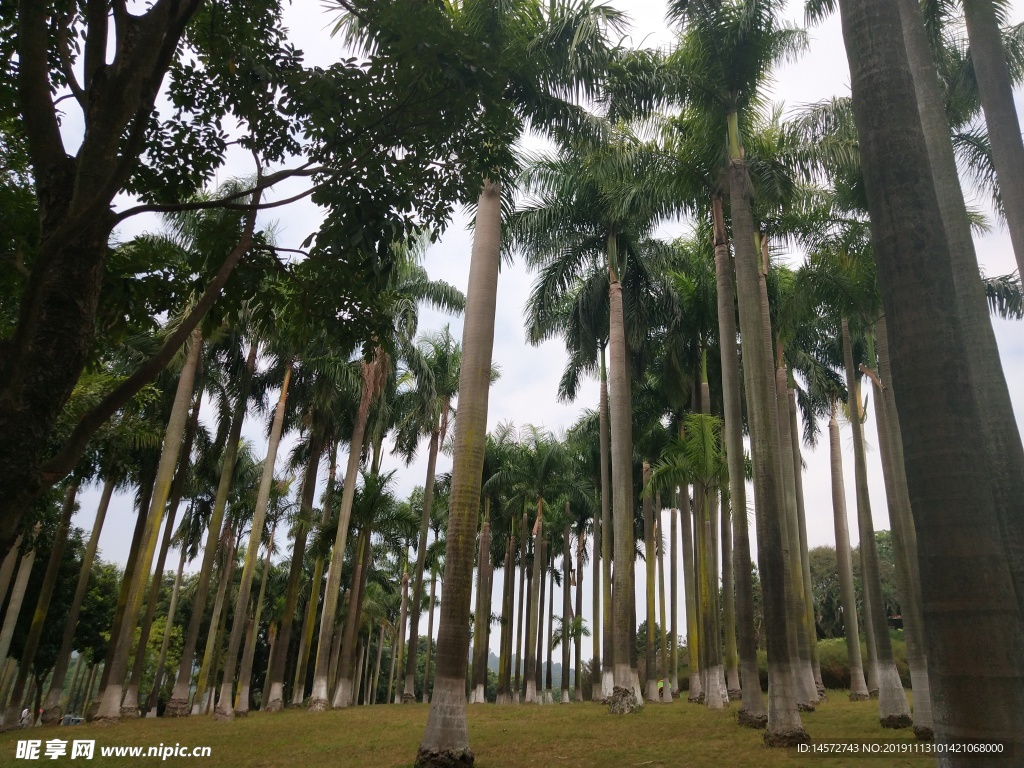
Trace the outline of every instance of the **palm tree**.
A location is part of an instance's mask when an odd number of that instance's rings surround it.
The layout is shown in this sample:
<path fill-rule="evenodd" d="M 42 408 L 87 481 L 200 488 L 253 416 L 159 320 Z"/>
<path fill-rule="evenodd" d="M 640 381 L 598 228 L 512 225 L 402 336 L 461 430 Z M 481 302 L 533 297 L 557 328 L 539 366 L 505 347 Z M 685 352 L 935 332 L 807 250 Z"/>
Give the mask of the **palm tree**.
<path fill-rule="evenodd" d="M 727 173 L 732 221 L 744 380 L 751 439 L 760 564 L 767 634 L 770 685 L 766 745 L 787 745 L 807 741 L 796 706 L 793 670 L 786 621 L 787 570 L 783 550 L 785 517 L 779 456 L 775 446 L 779 423 L 772 372 L 770 333 L 761 309 L 759 263 L 751 205 L 750 185 L 741 131 L 749 104 L 755 103 L 760 88 L 775 62 L 800 50 L 807 43 L 804 34 L 780 24 L 778 4 L 769 0 L 737 0 L 727 3 L 670 3 L 670 14 L 686 23 L 678 55 L 688 86 L 687 94 L 697 110 L 716 116 L 727 137 Z"/>
<path fill-rule="evenodd" d="M 410 369 L 400 378 L 399 385 L 408 388 L 396 398 L 395 409 L 398 414 L 398 445 L 407 463 L 413 459 L 420 436 L 425 434 L 429 436 L 427 472 L 424 488 L 416 569 L 413 575 L 412 605 L 419 606 L 423 591 L 423 575 L 428 547 L 426 541 L 433 501 L 436 463 L 439 446 L 444 444 L 454 416 L 453 401 L 458 393 L 461 348 L 451 335 L 447 324 L 441 332 L 423 337 L 419 343 L 419 358 L 422 362 L 417 371 Z M 405 701 L 414 700 L 415 654 L 409 654 L 405 674 Z M 410 615 L 409 639 L 410 647 L 415 647 L 418 638 L 419 612 L 413 611 Z"/>
<path fill-rule="evenodd" d="M 1020 700 L 1024 631 L 1010 558 L 1015 549 L 1002 543 L 1003 526 L 1010 520 L 1005 469 L 1016 457 L 993 459 L 994 435 L 981 411 L 991 406 L 996 415 L 1003 413 L 993 392 L 1006 384 L 978 329 L 973 299 L 982 287 L 968 288 L 963 232 L 966 220 L 962 204 L 951 205 L 958 195 L 948 142 L 935 130 L 932 99 L 918 99 L 922 91 L 909 57 L 903 6 L 877 2 L 852 3 L 840 1 L 851 68 L 854 111 L 860 140 L 863 177 L 869 202 L 879 281 L 890 335 L 892 378 L 904 442 L 908 488 L 918 536 L 926 640 L 931 652 L 928 660 L 936 738 L 1008 738 L 1022 730 Z M 963 683 L 971 676 L 972 659 L 982 659 L 994 682 L 983 701 L 971 695 Z M 956 628 L 968 625 L 982 633 L 984 648 L 975 645 L 968 660 Z M 958 392 L 955 404 L 933 385 L 940 371 L 944 385 Z M 861 45 L 868 29 L 876 43 L 868 50 Z M 909 242 L 915 243 L 913 255 L 905 249 Z M 941 577 L 949 587 L 938 590 Z"/>
<path fill-rule="evenodd" d="M 468 620 L 471 589 L 472 552 L 469 543 L 479 503 L 479 482 L 485 443 L 488 381 L 493 340 L 495 300 L 500 249 L 500 187 L 494 174 L 485 179 L 478 204 L 463 344 L 464 365 L 460 385 L 460 422 L 456 428 L 448 551 L 444 581 L 448 594 L 442 604 L 437 682 L 426 731 L 418 753 L 417 765 L 426 766 L 448 762 L 473 763 L 465 723 L 463 685 L 467 652 L 464 628 Z M 547 6 L 535 0 L 524 0 L 504 6 L 474 2 L 464 2 L 462 18 L 487 42 L 487 56 L 507 80 L 502 84 L 500 106 L 514 113 L 513 130 L 502 130 L 503 147 L 511 147 L 523 119 L 542 129 L 578 127 L 583 115 L 560 96 L 571 94 L 586 98 L 595 96 L 599 80 L 605 70 L 609 48 L 607 32 L 621 27 L 624 17 L 607 5 L 589 0 L 565 0 Z M 466 373 L 469 365 L 476 366 L 472 374 Z"/>

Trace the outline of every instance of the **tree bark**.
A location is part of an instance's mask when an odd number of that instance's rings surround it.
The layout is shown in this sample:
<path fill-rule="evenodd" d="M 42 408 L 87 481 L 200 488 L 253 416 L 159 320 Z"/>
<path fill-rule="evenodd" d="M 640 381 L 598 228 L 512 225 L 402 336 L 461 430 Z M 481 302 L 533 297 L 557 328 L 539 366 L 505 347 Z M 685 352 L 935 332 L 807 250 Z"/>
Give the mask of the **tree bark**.
<path fill-rule="evenodd" d="M 11 585 L 11 581 L 20 554 L 19 550 L 23 537 L 19 535 L 4 558 L 0 570 L 0 609 L 2 609 L 6 600 Z"/>
<path fill-rule="evenodd" d="M 724 662 L 727 693 L 730 700 L 742 698 L 738 668 L 734 566 L 732 538 L 731 482 L 726 482 L 722 488 L 722 505 L 720 519 L 720 540 L 723 606 L 722 610 L 724 637 Z"/>

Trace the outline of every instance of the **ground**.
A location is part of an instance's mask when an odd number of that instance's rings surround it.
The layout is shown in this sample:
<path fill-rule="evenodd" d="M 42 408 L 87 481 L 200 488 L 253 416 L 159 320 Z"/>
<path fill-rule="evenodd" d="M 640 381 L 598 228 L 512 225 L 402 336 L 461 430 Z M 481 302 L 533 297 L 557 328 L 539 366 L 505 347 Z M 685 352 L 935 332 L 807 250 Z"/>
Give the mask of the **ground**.
<path fill-rule="evenodd" d="M 293 710 L 275 714 L 255 714 L 226 723 L 195 717 L 186 720 L 150 719 L 111 725 L 37 728 L 0 734 L 0 766 L 36 765 L 137 766 L 205 766 L 220 768 L 392 768 L 410 766 L 424 729 L 428 708 L 424 705 L 377 705 L 314 714 Z M 863 762 L 863 758 L 802 756 L 790 750 L 768 750 L 762 746 L 761 733 L 736 725 L 737 704 L 720 713 L 682 701 L 669 705 L 648 705 L 637 715 L 609 716 L 606 708 L 595 704 L 535 706 L 469 706 L 469 733 L 478 768 L 528 768 L 539 765 L 578 768 L 634 766 L 748 766 L 755 768 L 815 766 L 862 768 L 875 764 L 896 767 L 934 765 L 934 758 L 905 758 Z M 914 741 L 911 731 L 885 731 L 878 725 L 876 701 L 850 703 L 843 692 L 831 691 L 827 702 L 802 719 L 815 742 L 849 740 Z M 100 756 L 101 746 L 143 746 L 174 745 L 211 747 L 211 758 L 182 757 L 126 759 Z M 95 757 L 89 762 L 68 757 L 47 761 L 44 752 L 47 739 L 96 739 Z M 16 760 L 17 740 L 29 738 L 41 740 L 40 761 Z"/>

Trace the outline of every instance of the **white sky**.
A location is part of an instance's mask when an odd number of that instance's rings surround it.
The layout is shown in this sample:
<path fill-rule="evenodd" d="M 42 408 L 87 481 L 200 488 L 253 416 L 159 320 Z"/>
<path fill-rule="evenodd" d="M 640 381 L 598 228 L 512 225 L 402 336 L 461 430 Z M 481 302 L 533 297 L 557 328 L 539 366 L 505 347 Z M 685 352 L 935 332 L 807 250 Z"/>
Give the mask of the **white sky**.
<path fill-rule="evenodd" d="M 597 382 L 585 383 L 576 404 L 564 405 L 556 401 L 557 385 L 566 359 L 560 340 L 533 347 L 525 342 L 522 311 L 533 278 L 519 263 L 504 269 L 499 282 L 494 358 L 503 373 L 490 394 L 489 428 L 503 421 L 541 425 L 556 431 L 572 424 L 583 409 L 597 406 Z M 778 68 L 771 98 L 790 109 L 849 92 L 849 75 L 838 17 L 810 31 L 812 49 L 797 62 Z M 804 449 L 804 484 L 809 545 L 834 544 L 827 432 L 816 450 Z M 327 34 L 331 20 L 318 0 L 295 0 L 286 13 L 293 40 L 305 52 L 307 64 L 329 64 L 339 56 L 339 45 Z M 471 239 L 462 214 L 427 255 L 426 266 L 431 275 L 466 290 Z M 1024 336 L 1021 325 L 995 320 L 996 334 L 1018 424 L 1024 423 Z M 130 495 L 117 495 L 113 501 L 99 546 L 105 560 L 125 562 L 135 519 Z M 634 20 L 632 39 L 649 46 L 670 44 L 672 37 L 664 21 L 664 3 L 660 0 L 637 1 L 615 0 L 611 3 L 626 10 Z M 279 244 L 296 248 L 306 236 L 317 229 L 322 213 L 307 201 L 271 212 L 279 224 Z M 876 531 L 889 528 L 873 417 L 865 426 L 872 508 Z M 987 275 L 1006 274 L 1016 268 L 1005 228 L 977 240 L 978 256 Z M 409 468 L 389 456 L 384 459 L 383 470 L 396 469 L 398 495 L 405 496 L 425 479 L 425 449 L 421 454 Z M 857 543 L 851 436 L 847 425 L 843 429 L 847 499 L 853 544 Z M 88 529 L 91 525 L 100 493 L 96 488 L 80 494 L 81 508 L 73 524 Z M 420 331 L 433 331 L 450 321 L 454 336 L 461 338 L 462 321 L 427 310 L 422 313 Z M 252 173 L 243 156 L 220 173 L 220 179 Z M 591 627 L 590 568 L 584 568 L 584 618 Z M 248 422 L 245 436 L 262 446 L 263 425 Z M 643 620 L 643 562 L 638 563 L 638 622 Z M 687 227 L 678 221 L 664 225 L 660 234 L 669 237 L 685 233 Z M 275 198 L 284 198 L 300 189 L 297 182 L 275 188 Z M 801 3 L 790 2 L 788 16 L 796 23 L 802 23 Z M 156 222 L 141 220 L 119 234 L 126 237 Z M 495 578 L 493 612 L 499 612 L 502 578 Z M 443 455 L 438 458 L 438 473 L 449 471 L 451 460 Z M 1011 19 L 1021 21 L 1024 4 L 1015 3 Z M 291 445 L 289 440 L 278 453 L 280 469 Z M 678 598 L 681 633 L 685 615 L 680 588 Z M 492 631 L 492 650 L 498 651 L 498 632 Z M 170 553 L 167 568 L 175 567 L 178 555 Z M 584 641 L 584 658 L 590 658 L 590 639 Z M 986 205 L 983 197 L 976 196 L 975 204 Z"/>

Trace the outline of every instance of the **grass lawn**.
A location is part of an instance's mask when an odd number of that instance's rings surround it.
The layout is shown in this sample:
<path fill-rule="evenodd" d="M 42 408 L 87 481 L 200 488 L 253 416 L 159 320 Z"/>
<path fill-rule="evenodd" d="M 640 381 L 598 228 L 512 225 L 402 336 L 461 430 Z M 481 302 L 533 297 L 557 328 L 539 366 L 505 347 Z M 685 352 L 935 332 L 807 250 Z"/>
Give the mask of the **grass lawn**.
<path fill-rule="evenodd" d="M 380 705 L 314 714 L 294 710 L 268 715 L 256 713 L 228 724 L 194 716 L 186 720 L 147 719 L 110 726 L 51 727 L 0 734 L 0 766 L 56 765 L 113 766 L 215 766 L 219 768 L 392 768 L 411 765 L 424 728 L 428 709 L 426 705 Z M 479 768 L 526 768 L 539 765 L 590 768 L 594 766 L 701 766 L 769 768 L 773 766 L 934 766 L 934 758 L 885 758 L 799 756 L 789 750 L 768 750 L 762 746 L 761 734 L 736 725 L 736 702 L 730 711 L 714 713 L 701 706 L 676 701 L 673 705 L 647 705 L 639 715 L 611 717 L 604 707 L 592 704 L 519 707 L 469 706 L 469 735 Z M 831 691 L 829 700 L 802 719 L 814 741 L 867 740 L 913 741 L 911 731 L 885 731 L 878 725 L 876 701 L 850 703 L 843 692 Z M 47 761 L 41 749 L 40 761 L 15 760 L 17 740 L 29 737 L 45 742 L 49 739 L 96 739 L 94 760 L 61 758 Z M 212 747 L 210 758 L 102 758 L 100 746 L 156 746 L 162 744 Z"/>

